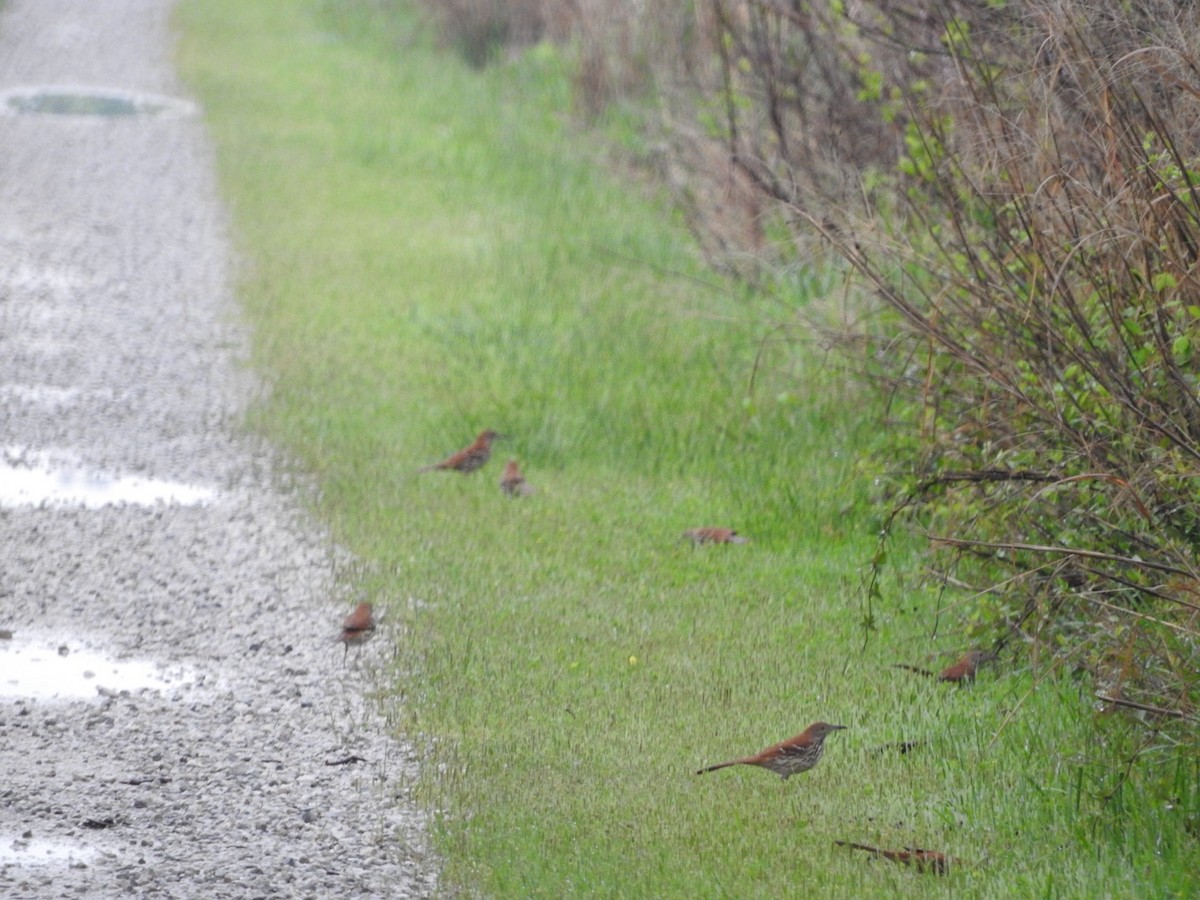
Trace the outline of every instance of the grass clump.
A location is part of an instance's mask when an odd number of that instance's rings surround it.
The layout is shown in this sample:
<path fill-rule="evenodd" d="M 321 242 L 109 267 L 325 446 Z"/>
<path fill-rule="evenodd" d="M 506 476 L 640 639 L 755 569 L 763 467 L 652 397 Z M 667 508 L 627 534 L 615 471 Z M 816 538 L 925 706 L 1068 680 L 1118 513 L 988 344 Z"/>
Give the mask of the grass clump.
<path fill-rule="evenodd" d="M 804 357 L 803 395 L 741 312 L 745 304 L 707 286 L 684 233 L 658 205 L 617 186 L 558 124 L 567 100 L 550 50 L 481 74 L 433 51 L 389 4 L 183 0 L 182 66 L 205 103 L 243 257 L 241 293 L 256 335 L 256 361 L 275 389 L 253 420 L 319 479 L 318 512 L 361 563 L 357 589 L 386 609 L 394 655 L 387 679 L 397 726 L 428 754 L 420 794 L 437 816 L 445 888 L 489 895 L 786 896 L 804 888 L 846 897 L 888 894 L 1157 895 L 1194 889 L 1195 847 L 1186 829 L 1200 812 L 1196 793 L 1147 798 L 1138 772 L 1111 766 L 1138 736 L 1118 720 L 1102 723 L 1111 750 L 1082 755 L 1093 722 L 1069 677 L 1033 685 L 1029 673 L 1002 664 L 966 691 L 887 668 L 889 663 L 943 661 L 962 648 L 961 634 L 925 630 L 937 598 L 922 587 L 906 547 L 896 546 L 868 611 L 859 572 L 877 550 L 870 477 L 859 456 L 877 438 L 869 404 L 840 371 Z M 844 724 L 817 769 L 784 783 L 756 769 L 693 775 L 698 766 L 762 748 L 819 719 Z M 473 476 L 417 472 L 490 426 L 511 436 L 497 454 L 518 456 L 537 494 L 514 502 L 500 494 L 498 460 Z M 933 847 L 965 861 L 945 880 L 852 856 L 833 840 Z M 752 538 L 747 546 L 690 548 L 679 533 L 697 525 L 730 525 Z M 875 750 L 903 739 L 924 742 L 910 755 Z"/>

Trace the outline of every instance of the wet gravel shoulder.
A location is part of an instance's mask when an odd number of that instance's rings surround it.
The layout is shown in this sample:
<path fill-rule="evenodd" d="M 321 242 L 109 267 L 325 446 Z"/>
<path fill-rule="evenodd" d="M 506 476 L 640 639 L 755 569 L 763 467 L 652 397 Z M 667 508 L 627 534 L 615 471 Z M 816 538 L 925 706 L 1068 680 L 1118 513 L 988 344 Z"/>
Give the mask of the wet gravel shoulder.
<path fill-rule="evenodd" d="M 435 865 L 425 852 L 423 821 L 408 793 L 417 773 L 413 756 L 364 696 L 397 637 L 386 629 L 346 665 L 335 638 L 341 617 L 354 605 L 335 576 L 353 563 L 304 511 L 304 485 L 290 481 L 273 450 L 238 430 L 260 387 L 246 367 L 247 337 L 230 290 L 231 258 L 208 139 L 172 69 L 171 1 L 152 0 L 7 0 L 0 12 L 0 92 L 42 87 L 180 98 L 168 115 L 0 111 L 0 632 L 0 897 L 427 896 L 435 890 Z M 79 696 L 37 696 L 16 672 L 36 656 L 47 669 L 91 650 L 113 661 L 90 670 Z M 135 661 L 149 666 L 153 687 L 129 687 L 116 670 Z"/>

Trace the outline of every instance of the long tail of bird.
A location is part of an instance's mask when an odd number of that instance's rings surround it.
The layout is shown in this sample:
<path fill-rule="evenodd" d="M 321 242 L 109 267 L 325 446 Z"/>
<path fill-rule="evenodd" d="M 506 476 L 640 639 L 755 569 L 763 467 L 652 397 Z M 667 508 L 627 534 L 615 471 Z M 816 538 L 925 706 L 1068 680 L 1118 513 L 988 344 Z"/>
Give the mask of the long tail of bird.
<path fill-rule="evenodd" d="M 905 664 L 894 664 L 890 667 L 910 671 L 929 677 L 933 677 L 935 674 L 931 671 L 923 668 Z"/>
<path fill-rule="evenodd" d="M 737 765 L 749 763 L 754 757 L 745 757 L 737 759 L 730 760 L 713 765 L 697 770 L 696 774 L 702 774 Z"/>

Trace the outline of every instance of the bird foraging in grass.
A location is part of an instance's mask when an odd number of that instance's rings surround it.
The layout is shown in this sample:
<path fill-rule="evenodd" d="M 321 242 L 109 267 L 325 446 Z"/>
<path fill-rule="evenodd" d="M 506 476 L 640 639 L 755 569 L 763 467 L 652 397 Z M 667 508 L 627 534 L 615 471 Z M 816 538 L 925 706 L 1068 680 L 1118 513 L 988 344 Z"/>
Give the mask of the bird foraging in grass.
<path fill-rule="evenodd" d="M 730 760 L 700 769 L 696 774 L 701 774 L 736 765 L 748 765 L 760 767 L 779 775 L 783 780 L 813 768 L 820 760 L 824 751 L 824 742 L 827 736 L 837 730 L 844 730 L 846 726 L 815 722 L 800 734 L 766 748 L 755 755 Z"/>
<path fill-rule="evenodd" d="M 423 472 L 438 470 L 453 471 L 468 474 L 479 469 L 490 459 L 493 441 L 504 439 L 504 436 L 490 429 L 482 431 L 470 445 L 455 453 L 438 463 L 417 470 Z"/>
<path fill-rule="evenodd" d="M 948 666 L 936 675 L 937 681 L 961 684 L 974 682 L 980 664 L 997 659 L 996 654 L 979 650 L 971 650 L 954 663 Z M 935 677 L 933 672 L 922 668 L 904 664 L 894 664 L 893 667 L 915 672 L 930 677 Z"/>
<path fill-rule="evenodd" d="M 508 497 L 527 496 L 534 492 L 534 488 L 529 485 L 521 473 L 516 459 L 510 459 L 506 464 L 499 485 L 503 493 Z"/>
<path fill-rule="evenodd" d="M 928 872 L 939 875 L 947 874 L 951 859 L 944 854 L 938 851 L 915 848 L 907 848 L 903 850 L 885 850 L 865 844 L 834 840 L 835 845 L 866 851 L 876 856 L 904 865 L 910 865 L 920 872 Z"/>
<path fill-rule="evenodd" d="M 344 643 L 344 664 L 348 653 L 349 645 L 361 646 L 372 636 L 376 628 L 376 624 L 371 603 L 361 602 L 356 607 L 343 621 L 342 632 L 334 641 Z"/>
<path fill-rule="evenodd" d="M 740 535 L 734 530 L 726 528 L 712 527 L 701 527 L 687 530 L 683 534 L 683 538 L 698 546 L 705 543 L 736 544 L 747 543 L 749 539 Z"/>

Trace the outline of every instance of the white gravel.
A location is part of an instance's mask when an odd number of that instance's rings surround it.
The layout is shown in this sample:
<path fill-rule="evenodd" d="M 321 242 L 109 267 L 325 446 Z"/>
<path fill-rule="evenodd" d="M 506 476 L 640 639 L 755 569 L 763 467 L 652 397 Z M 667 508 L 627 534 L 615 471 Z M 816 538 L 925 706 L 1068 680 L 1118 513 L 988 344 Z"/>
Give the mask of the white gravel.
<path fill-rule="evenodd" d="M 272 451 L 237 430 L 257 383 L 243 365 L 248 343 L 229 284 L 231 260 L 203 119 L 184 102 L 157 115 L 0 114 L 0 631 L 0 682 L 0 897 L 406 897 L 435 892 L 435 866 L 424 854 L 424 821 L 407 795 L 416 773 L 411 750 L 390 735 L 380 712 L 362 697 L 397 637 L 386 629 L 346 666 L 333 638 L 355 599 L 338 590 L 335 574 L 352 564 L 307 515 Z M 0 15 L 0 92 L 50 85 L 188 99 L 173 71 L 169 0 L 7 0 Z M 326 765 L 355 755 L 365 761 Z"/>

